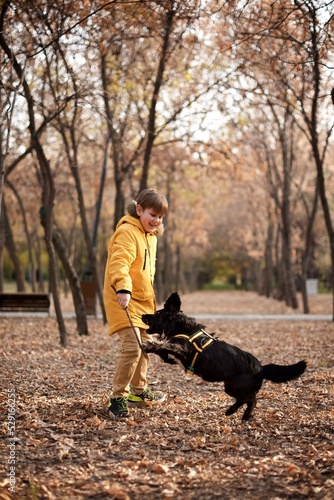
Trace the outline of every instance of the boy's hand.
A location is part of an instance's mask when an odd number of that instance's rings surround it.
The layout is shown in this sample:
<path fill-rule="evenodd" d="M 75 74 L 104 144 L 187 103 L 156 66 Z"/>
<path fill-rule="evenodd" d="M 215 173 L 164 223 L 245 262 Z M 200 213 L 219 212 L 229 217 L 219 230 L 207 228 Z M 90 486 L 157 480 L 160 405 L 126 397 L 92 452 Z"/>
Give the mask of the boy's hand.
<path fill-rule="evenodd" d="M 117 293 L 117 300 L 119 305 L 124 309 L 128 306 L 130 299 L 131 296 L 130 293 Z"/>

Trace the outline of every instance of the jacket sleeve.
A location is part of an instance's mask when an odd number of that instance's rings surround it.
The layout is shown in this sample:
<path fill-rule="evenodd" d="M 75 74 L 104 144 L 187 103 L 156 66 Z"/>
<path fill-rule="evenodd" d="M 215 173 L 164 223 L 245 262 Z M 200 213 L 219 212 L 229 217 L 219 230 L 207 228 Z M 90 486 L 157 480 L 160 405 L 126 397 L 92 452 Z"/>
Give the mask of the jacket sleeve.
<path fill-rule="evenodd" d="M 131 232 L 120 229 L 109 244 L 108 270 L 111 286 L 115 287 L 116 291 L 125 290 L 132 292 L 132 281 L 129 272 L 131 265 L 135 261 L 137 254 L 137 248 L 136 241 Z"/>

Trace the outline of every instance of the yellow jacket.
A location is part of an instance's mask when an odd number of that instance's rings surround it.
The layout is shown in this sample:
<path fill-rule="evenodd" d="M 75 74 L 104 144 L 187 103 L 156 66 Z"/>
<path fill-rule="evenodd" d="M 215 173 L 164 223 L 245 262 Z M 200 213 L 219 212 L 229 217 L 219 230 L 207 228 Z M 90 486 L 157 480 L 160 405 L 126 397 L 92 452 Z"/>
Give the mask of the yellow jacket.
<path fill-rule="evenodd" d="M 147 329 L 147 325 L 142 322 L 142 314 L 154 313 L 156 309 L 155 295 L 153 286 L 157 246 L 157 235 L 153 233 L 145 233 L 140 221 L 134 217 L 126 214 L 119 222 L 114 233 L 109 242 L 108 249 L 108 256 L 105 270 L 104 287 L 104 302 L 110 335 L 123 328 L 130 327 L 129 321 L 125 311 L 118 304 L 115 291 L 125 290 L 131 292 L 131 298 L 129 303 L 128 310 L 134 326 Z"/>

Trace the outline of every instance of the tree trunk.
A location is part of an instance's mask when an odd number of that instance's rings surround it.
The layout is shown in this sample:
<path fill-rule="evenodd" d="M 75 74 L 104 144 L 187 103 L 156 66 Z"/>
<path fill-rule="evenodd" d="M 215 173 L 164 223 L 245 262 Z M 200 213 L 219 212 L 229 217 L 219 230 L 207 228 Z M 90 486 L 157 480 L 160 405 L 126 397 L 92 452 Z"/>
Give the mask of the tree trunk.
<path fill-rule="evenodd" d="M 92 245 L 95 253 L 96 254 L 98 230 L 100 219 L 101 210 L 105 183 L 107 167 L 108 154 L 110 139 L 110 132 L 107 136 L 105 147 L 101 173 L 99 190 L 98 197 L 96 205 L 96 211 L 93 229 Z"/>
<path fill-rule="evenodd" d="M 296 292 L 295 279 L 292 263 L 291 238 L 291 183 L 293 167 L 293 124 L 290 123 L 290 110 L 287 108 L 285 112 L 285 127 L 279 131 L 280 142 L 282 151 L 283 177 L 282 207 L 282 241 L 283 249 L 282 256 L 284 260 L 284 270 L 285 268 L 284 284 L 286 304 L 294 309 L 298 309 L 298 304 Z M 288 141 L 287 137 L 290 132 L 290 137 Z"/>
<path fill-rule="evenodd" d="M 4 292 L 4 281 L 3 264 L 4 258 L 5 238 L 5 233 L 4 222 L 3 211 L 1 211 L 0 216 L 0 292 Z"/>
<path fill-rule="evenodd" d="M 297 302 L 295 283 L 294 276 L 292 271 L 291 254 L 291 248 L 289 242 L 285 241 L 283 244 L 283 255 L 284 285 L 284 289 L 285 301 L 288 306 L 297 309 L 298 307 L 298 300 Z"/>
<path fill-rule="evenodd" d="M 312 145 L 317 171 L 317 179 L 321 203 L 323 210 L 326 227 L 329 240 L 330 247 L 331 265 L 331 278 L 332 300 L 332 319 L 334 323 L 334 230 L 331 215 L 327 198 L 326 193 L 325 182 L 323 168 L 323 159 L 320 158 L 317 135 L 315 126 L 314 129 L 312 136 Z"/>
<path fill-rule="evenodd" d="M 319 161 L 319 165 L 317 162 L 318 175 L 319 187 L 319 192 L 323 210 L 324 214 L 327 231 L 330 246 L 331 266 L 331 278 L 332 300 L 332 311 L 333 317 L 332 319 L 334 323 L 334 232 L 331 217 L 326 195 L 325 188 L 324 177 L 323 172 L 322 165 Z"/>
<path fill-rule="evenodd" d="M 262 279 L 262 284 L 261 288 L 262 294 L 269 298 L 272 294 L 273 265 L 272 256 L 272 252 L 274 237 L 274 229 L 273 222 L 270 217 L 267 230 L 266 247 L 265 245 L 264 267 Z"/>
<path fill-rule="evenodd" d="M 91 238 L 89 232 L 85 209 L 82 189 L 77 164 L 72 162 L 70 166 L 73 177 L 75 181 L 77 192 L 79 204 L 79 208 L 81 220 L 82 227 L 88 255 L 88 271 L 92 273 L 94 281 L 96 285 L 96 290 L 98 297 L 103 317 L 104 324 L 107 322 L 105 313 L 101 283 L 97 268 L 97 263 L 95 251 L 93 247 Z"/>
<path fill-rule="evenodd" d="M 324 67 L 321 53 L 323 49 L 319 43 L 318 30 L 319 21 L 317 17 L 317 7 L 311 2 L 310 4 L 306 3 L 297 4 L 302 11 L 302 15 L 305 15 L 302 7 L 306 7 L 306 14 L 310 16 L 310 41 L 312 50 L 307 53 L 312 55 L 311 65 L 312 73 L 312 87 L 313 91 L 311 111 L 309 117 L 306 113 L 307 107 L 302 103 L 302 110 L 305 122 L 308 128 L 310 135 L 310 141 L 317 171 L 317 181 L 321 203 L 323 210 L 326 228 L 329 240 L 331 261 L 331 278 L 332 300 L 332 319 L 334 323 L 334 229 L 326 193 L 326 186 L 323 168 L 326 153 L 333 127 L 328 128 L 325 146 L 320 154 L 319 138 L 321 135 L 318 130 L 319 114 L 319 103 L 322 98 L 321 93 L 321 69 Z"/>
<path fill-rule="evenodd" d="M 123 182 L 116 179 L 115 180 L 115 185 L 116 191 L 115 204 L 114 225 L 113 229 L 115 230 L 118 223 L 121 218 L 125 213 L 125 200 L 123 192 L 122 183 Z"/>
<path fill-rule="evenodd" d="M 39 292 L 43 292 L 45 291 L 43 275 L 43 268 L 41 254 L 40 242 L 39 237 L 35 238 L 36 242 L 36 249 L 35 254 L 37 265 L 36 276 L 36 280 L 38 284 L 38 290 Z"/>
<path fill-rule="evenodd" d="M 3 198 L 3 213 L 4 217 L 5 237 L 5 244 L 7 248 L 9 254 L 14 266 L 16 277 L 17 291 L 21 292 L 25 292 L 25 283 L 24 274 L 22 268 L 21 263 L 17 254 L 17 251 L 10 223 L 8 216 L 5 201 Z"/>
<path fill-rule="evenodd" d="M 28 126 L 31 136 L 31 145 L 36 153 L 43 180 L 41 219 L 44 225 L 46 247 L 49 255 L 50 273 L 50 279 L 60 336 L 61 345 L 66 346 L 67 335 L 59 301 L 58 288 L 56 260 L 52 240 L 52 213 L 55 195 L 53 179 L 48 160 L 46 157 L 36 129 L 35 118 L 34 100 L 28 82 L 26 81 L 23 69 L 7 44 L 2 32 L 0 32 L 0 44 L 7 56 L 12 62 L 13 68 L 19 80 L 23 87 L 23 91 L 27 104 L 29 120 Z M 8 1 L 6 8 L 10 5 Z"/>
<path fill-rule="evenodd" d="M 140 186 L 140 191 L 141 191 L 147 188 L 148 176 L 150 159 L 154 142 L 156 135 L 156 108 L 160 90 L 163 82 L 163 77 L 169 49 L 170 37 L 172 31 L 173 23 L 176 12 L 172 5 L 166 16 L 166 26 L 161 54 L 154 85 L 150 108 L 147 128 L 146 132 L 147 136 L 146 148 L 145 148 L 143 169 Z"/>
<path fill-rule="evenodd" d="M 52 236 L 53 238 L 53 243 L 63 267 L 65 274 L 70 286 L 73 298 L 76 315 L 77 326 L 79 335 L 88 335 L 88 329 L 85 305 L 84 298 L 82 293 L 80 279 L 68 258 L 68 254 L 60 231 L 54 227 Z"/>
<path fill-rule="evenodd" d="M 301 285 L 301 290 L 303 306 L 303 310 L 304 314 L 309 314 L 310 312 L 308 297 L 307 291 L 306 280 L 303 276 L 302 278 Z"/>
<path fill-rule="evenodd" d="M 316 185 L 315 194 L 313 200 L 313 204 L 312 208 L 311 213 L 308 217 L 308 222 L 307 226 L 305 246 L 302 258 L 302 282 L 301 287 L 304 313 L 306 314 L 310 313 L 306 282 L 307 280 L 307 274 L 309 266 L 313 253 L 313 228 L 318 206 L 319 190 L 317 181 Z"/>
<path fill-rule="evenodd" d="M 33 255 L 32 243 L 28 227 L 28 225 L 22 200 L 19 194 L 11 182 L 7 178 L 6 183 L 11 190 L 16 198 L 17 201 L 20 208 L 23 224 L 25 234 L 27 243 L 29 259 L 29 279 L 31 286 L 32 291 L 36 291 L 35 280 L 36 282 L 35 269 L 35 265 Z"/>
<path fill-rule="evenodd" d="M 60 342 L 63 347 L 67 347 L 67 334 L 61 307 L 59 295 L 59 281 L 58 277 L 56 257 L 52 240 L 52 207 L 50 203 L 48 206 L 43 205 L 40 210 L 40 219 L 45 232 L 45 243 L 49 258 L 49 284 L 53 299 L 55 310 L 60 336 Z M 44 180 L 43 193 L 43 202 L 53 197 L 48 196 Z"/>
<path fill-rule="evenodd" d="M 283 296 L 283 292 L 282 275 L 283 277 L 282 268 L 282 262 L 280 252 L 281 225 L 279 221 L 277 228 L 274 248 L 275 262 L 274 266 L 273 275 L 275 283 L 275 288 L 274 297 L 279 300 L 282 300 Z"/>
<path fill-rule="evenodd" d="M 103 300 L 101 282 L 97 267 L 96 253 L 89 230 L 85 206 L 81 180 L 79 172 L 78 151 L 78 143 L 76 129 L 76 120 L 79 108 L 79 93 L 73 71 L 68 63 L 64 54 L 58 45 L 60 55 L 69 75 L 71 75 L 74 91 L 73 105 L 72 103 L 73 114 L 69 123 L 58 118 L 58 123 L 59 131 L 63 139 L 69 165 L 75 184 L 78 200 L 79 210 L 82 229 L 88 257 L 88 271 L 92 273 L 96 288 L 96 292 L 99 300 L 104 322 L 106 324 L 106 317 Z M 108 149 L 109 139 L 107 139 L 106 149 Z M 95 222 L 98 223 L 98 217 Z M 106 154 L 105 159 L 106 162 Z"/>
<path fill-rule="evenodd" d="M 103 54 L 101 57 L 101 78 L 103 90 L 103 97 L 108 130 L 107 141 L 110 139 L 112 145 L 111 150 L 111 154 L 113 165 L 113 176 L 115 184 L 115 191 L 116 189 L 114 216 L 113 229 L 115 230 L 118 223 L 125 211 L 125 199 L 123 191 L 123 184 L 127 170 L 127 167 L 121 164 L 120 155 L 121 143 L 121 139 L 114 125 L 114 115 L 110 101 L 110 94 L 109 90 L 110 80 L 110 76 L 107 67 L 107 54 Z M 121 55 L 116 49 L 116 53 L 112 48 L 112 57 L 117 58 Z"/>
<path fill-rule="evenodd" d="M 59 293 L 59 281 L 56 256 L 52 240 L 53 224 L 53 208 L 55 197 L 55 191 L 53 178 L 48 160 L 45 155 L 43 148 L 35 130 L 35 126 L 33 104 L 33 100 L 29 90 L 29 93 L 26 89 L 26 96 L 28 104 L 30 120 L 29 127 L 31 132 L 32 144 L 37 156 L 42 178 L 42 206 L 40 210 L 40 218 L 45 234 L 45 243 L 49 258 L 49 282 L 54 304 L 55 310 L 60 336 L 60 342 L 63 347 L 67 347 L 67 334 L 64 320 L 61 308 Z"/>

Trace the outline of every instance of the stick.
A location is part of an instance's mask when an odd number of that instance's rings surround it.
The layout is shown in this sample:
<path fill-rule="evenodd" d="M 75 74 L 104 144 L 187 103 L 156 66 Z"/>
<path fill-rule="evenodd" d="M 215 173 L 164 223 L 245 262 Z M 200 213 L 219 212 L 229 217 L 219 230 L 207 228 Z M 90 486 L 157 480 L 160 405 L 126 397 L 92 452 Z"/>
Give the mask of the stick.
<path fill-rule="evenodd" d="M 136 338 L 138 344 L 140 348 L 143 352 L 145 352 L 143 348 L 141 340 L 137 334 L 137 333 L 133 324 L 132 320 L 128 311 L 128 309 L 126 306 L 125 311 L 126 313 L 130 323 L 131 327 Z"/>
<path fill-rule="evenodd" d="M 124 309 L 126 313 L 128 318 L 133 332 L 136 338 L 138 344 L 140 348 L 143 352 L 145 352 L 143 348 L 141 340 L 137 334 L 137 333 L 133 324 L 132 320 L 128 311 L 128 309 L 127 307 Z M 117 296 L 117 293 L 116 288 L 112 285 L 111 285 L 116 294 Z"/>

